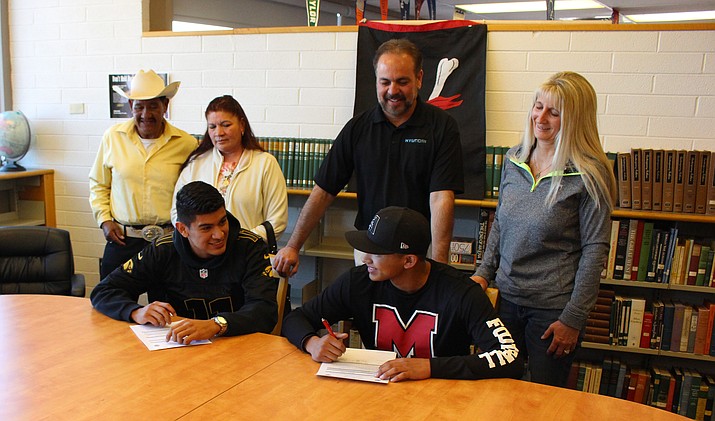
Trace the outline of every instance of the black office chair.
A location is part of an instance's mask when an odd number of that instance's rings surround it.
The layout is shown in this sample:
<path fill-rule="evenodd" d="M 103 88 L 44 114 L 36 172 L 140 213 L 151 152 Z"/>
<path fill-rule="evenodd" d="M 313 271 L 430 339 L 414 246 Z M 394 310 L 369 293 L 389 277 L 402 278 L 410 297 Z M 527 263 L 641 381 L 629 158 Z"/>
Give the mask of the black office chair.
<path fill-rule="evenodd" d="M 84 275 L 74 273 L 74 264 L 69 232 L 61 229 L 41 226 L 8 226 L 0 228 L 0 294 L 41 294 L 70 295 L 80 297 L 85 296 L 85 282 Z"/>

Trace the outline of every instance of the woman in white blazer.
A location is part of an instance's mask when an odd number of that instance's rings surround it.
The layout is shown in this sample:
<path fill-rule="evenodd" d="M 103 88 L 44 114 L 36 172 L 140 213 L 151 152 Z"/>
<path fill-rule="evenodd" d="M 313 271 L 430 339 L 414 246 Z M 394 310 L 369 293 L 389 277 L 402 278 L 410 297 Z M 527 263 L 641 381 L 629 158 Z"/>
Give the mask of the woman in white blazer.
<path fill-rule="evenodd" d="M 174 197 L 179 189 L 189 182 L 199 180 L 214 185 L 224 197 L 227 210 L 239 220 L 242 227 L 255 233 L 267 241 L 266 228 L 261 224 L 265 221 L 270 222 L 278 239 L 286 228 L 288 218 L 286 184 L 284 176 L 276 159 L 262 148 L 253 133 L 246 115 L 240 104 L 229 94 L 211 100 L 206 110 L 207 129 L 198 147 L 186 160 L 175 187 Z M 176 221 L 175 202 L 172 207 L 172 223 Z"/>

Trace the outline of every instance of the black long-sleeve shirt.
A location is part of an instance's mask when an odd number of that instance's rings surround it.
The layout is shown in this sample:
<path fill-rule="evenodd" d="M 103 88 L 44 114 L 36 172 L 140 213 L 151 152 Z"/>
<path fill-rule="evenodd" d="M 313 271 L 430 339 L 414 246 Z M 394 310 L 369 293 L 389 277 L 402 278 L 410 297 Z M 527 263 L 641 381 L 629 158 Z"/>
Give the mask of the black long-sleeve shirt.
<path fill-rule="evenodd" d="M 229 229 L 226 252 L 222 255 L 206 259 L 199 258 L 192 252 L 189 242 L 177 232 L 160 237 L 141 252 L 102 280 L 92 291 L 91 300 L 94 307 L 101 312 L 117 320 L 133 321 L 130 314 L 142 306 L 137 303 L 138 296 L 146 291 L 149 302 L 160 301 L 170 303 L 180 317 L 206 320 L 217 315 L 223 316 L 229 324 L 225 336 L 239 335 L 257 332 L 271 332 L 277 321 L 277 280 L 269 276 L 271 267 L 266 246 L 260 236 L 240 228 L 239 222 L 228 213 Z"/>
<path fill-rule="evenodd" d="M 473 379 L 507 377 L 519 378 L 523 370 L 523 359 L 515 345 L 510 333 L 502 324 L 488 298 L 479 285 L 454 268 L 430 260 L 431 268 L 426 284 L 416 293 L 407 293 L 398 289 L 389 281 L 378 282 L 370 280 L 365 266 L 356 267 L 342 275 L 318 296 L 288 315 L 283 324 L 283 335 L 300 348 L 306 339 L 322 327 L 321 318 L 334 322 L 351 318 L 353 327 L 358 329 L 365 348 L 396 351 L 399 357 L 429 358 L 432 378 Z M 470 345 L 478 346 L 478 351 L 470 356 Z"/>

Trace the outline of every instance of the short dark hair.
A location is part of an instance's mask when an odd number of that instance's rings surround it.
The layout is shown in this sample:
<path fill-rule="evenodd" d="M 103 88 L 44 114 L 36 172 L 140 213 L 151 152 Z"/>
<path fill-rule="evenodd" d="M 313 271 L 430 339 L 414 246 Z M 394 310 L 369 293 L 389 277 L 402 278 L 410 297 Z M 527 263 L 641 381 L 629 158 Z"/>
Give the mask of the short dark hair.
<path fill-rule="evenodd" d="M 379 60 L 382 55 L 387 53 L 400 54 L 407 54 L 413 59 L 414 65 L 414 72 L 416 76 L 422 69 L 423 63 L 422 54 L 418 47 L 411 41 L 405 38 L 401 38 L 397 39 L 391 39 L 380 45 L 375 54 L 373 60 L 373 66 L 376 71 L 377 69 L 377 65 Z"/>
<path fill-rule="evenodd" d="M 201 181 L 194 181 L 187 184 L 180 189 L 176 196 L 176 200 L 177 220 L 189 226 L 195 219 L 197 215 L 202 215 L 212 213 L 225 206 L 224 199 L 215 187 Z"/>

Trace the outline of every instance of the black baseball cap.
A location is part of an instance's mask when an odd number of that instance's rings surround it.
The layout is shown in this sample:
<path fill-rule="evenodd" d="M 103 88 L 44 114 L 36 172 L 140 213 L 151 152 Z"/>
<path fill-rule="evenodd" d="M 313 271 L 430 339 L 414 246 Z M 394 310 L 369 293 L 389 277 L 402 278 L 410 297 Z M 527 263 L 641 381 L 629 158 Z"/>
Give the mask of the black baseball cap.
<path fill-rule="evenodd" d="M 422 214 L 409 208 L 395 206 L 382 209 L 372 219 L 367 230 L 345 232 L 345 236 L 349 244 L 356 249 L 366 253 L 375 254 L 405 254 L 426 255 L 431 240 L 429 222 Z"/>

